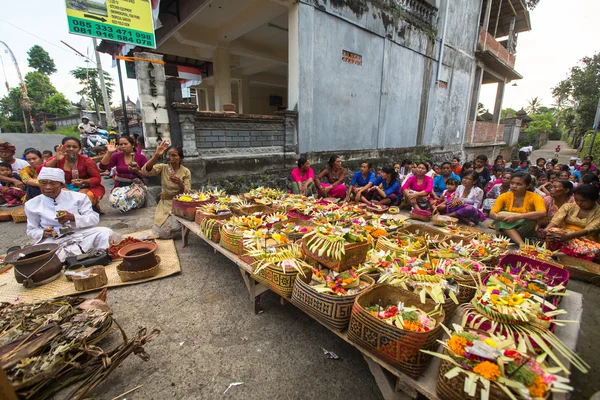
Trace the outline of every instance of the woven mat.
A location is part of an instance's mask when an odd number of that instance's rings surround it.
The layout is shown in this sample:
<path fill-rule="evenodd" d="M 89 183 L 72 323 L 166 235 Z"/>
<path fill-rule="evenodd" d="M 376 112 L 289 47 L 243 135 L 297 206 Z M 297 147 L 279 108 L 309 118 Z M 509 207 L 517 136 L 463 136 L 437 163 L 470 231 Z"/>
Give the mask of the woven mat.
<path fill-rule="evenodd" d="M 108 279 L 108 284 L 100 288 L 83 291 L 76 291 L 73 283 L 68 281 L 62 276 L 54 281 L 43 286 L 31 289 L 26 289 L 20 284 L 16 282 L 12 268 L 4 273 L 0 274 L 0 302 L 31 302 L 50 299 L 70 295 L 77 295 L 88 292 L 98 291 L 106 287 L 112 287 L 136 284 L 166 277 L 181 272 L 181 268 L 175 246 L 173 240 L 156 240 L 158 247 L 156 255 L 160 257 L 161 261 L 158 274 L 154 277 L 142 279 L 134 281 L 122 282 L 119 277 L 116 267 L 122 260 L 117 260 L 105 267 L 105 269 Z M 143 238 L 150 235 L 152 231 L 143 231 L 124 235 L 139 238 Z"/>

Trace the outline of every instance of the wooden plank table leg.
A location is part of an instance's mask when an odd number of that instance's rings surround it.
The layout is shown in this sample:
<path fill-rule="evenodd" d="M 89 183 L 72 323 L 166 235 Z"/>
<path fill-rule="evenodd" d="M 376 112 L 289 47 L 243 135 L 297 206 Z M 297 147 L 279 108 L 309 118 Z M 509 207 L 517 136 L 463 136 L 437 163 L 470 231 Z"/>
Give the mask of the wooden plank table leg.
<path fill-rule="evenodd" d="M 182 224 L 182 248 L 184 248 L 187 246 L 189 233 L 190 231 L 188 227 Z"/>
<path fill-rule="evenodd" d="M 259 314 L 263 312 L 263 310 L 260 305 L 260 298 L 261 294 L 267 290 L 260 290 L 261 288 L 248 272 L 240 267 L 240 271 L 249 294 L 251 304 L 254 310 L 255 314 Z M 259 290 L 257 290 L 257 286 L 259 286 Z"/>
<path fill-rule="evenodd" d="M 368 365 L 371 372 L 385 400 L 407 400 L 412 398 L 405 393 L 396 390 L 397 386 L 395 377 L 390 374 L 387 374 L 381 366 L 368 357 L 363 356 Z"/>

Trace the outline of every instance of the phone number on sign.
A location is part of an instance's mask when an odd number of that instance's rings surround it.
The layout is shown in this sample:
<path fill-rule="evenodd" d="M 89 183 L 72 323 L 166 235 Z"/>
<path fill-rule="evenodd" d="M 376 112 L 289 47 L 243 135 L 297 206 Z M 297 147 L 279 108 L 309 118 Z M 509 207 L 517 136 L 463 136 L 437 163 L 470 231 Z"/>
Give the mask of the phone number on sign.
<path fill-rule="evenodd" d="M 85 21 L 73 20 L 72 32 L 77 33 L 125 42 L 133 43 L 144 46 L 152 46 L 153 44 L 152 35 L 132 31 L 125 29 L 115 28 L 108 26 L 87 22 Z"/>

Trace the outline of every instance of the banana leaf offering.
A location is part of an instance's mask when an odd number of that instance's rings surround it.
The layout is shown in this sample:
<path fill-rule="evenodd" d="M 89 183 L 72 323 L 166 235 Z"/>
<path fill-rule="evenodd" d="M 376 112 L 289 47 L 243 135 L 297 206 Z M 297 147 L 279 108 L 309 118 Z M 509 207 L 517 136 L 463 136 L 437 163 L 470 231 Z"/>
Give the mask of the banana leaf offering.
<path fill-rule="evenodd" d="M 319 256 L 325 255 L 336 260 L 341 260 L 345 252 L 345 248 L 346 244 L 357 243 L 362 243 L 368 240 L 367 235 L 358 226 L 346 227 L 341 228 L 331 225 L 327 225 L 318 227 L 304 236 L 308 249 Z"/>

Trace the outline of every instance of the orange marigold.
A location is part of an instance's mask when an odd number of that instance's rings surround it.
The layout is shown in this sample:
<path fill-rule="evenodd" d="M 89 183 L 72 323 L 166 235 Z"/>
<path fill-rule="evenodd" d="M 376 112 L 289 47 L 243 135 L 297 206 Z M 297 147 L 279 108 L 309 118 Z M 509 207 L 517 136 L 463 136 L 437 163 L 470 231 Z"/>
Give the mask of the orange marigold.
<path fill-rule="evenodd" d="M 537 376 L 535 379 L 533 384 L 529 388 L 530 395 L 535 398 L 544 398 L 548 390 L 548 388 L 546 384 L 541 376 Z"/>
<path fill-rule="evenodd" d="M 486 379 L 494 381 L 498 379 L 501 375 L 499 367 L 495 364 L 488 361 L 484 361 L 473 368 L 473 372 L 477 373 Z"/>
<path fill-rule="evenodd" d="M 467 346 L 468 342 L 466 338 L 459 336 L 453 335 L 447 342 L 447 344 L 450 349 L 454 353 L 459 356 L 464 356 L 465 350 L 464 348 Z"/>
<path fill-rule="evenodd" d="M 420 322 L 416 322 L 410 321 L 405 320 L 403 323 L 403 326 L 405 330 L 415 331 L 418 332 L 422 330 L 422 325 Z"/>

